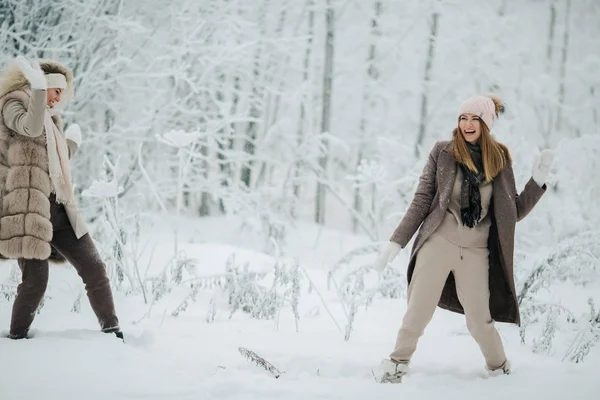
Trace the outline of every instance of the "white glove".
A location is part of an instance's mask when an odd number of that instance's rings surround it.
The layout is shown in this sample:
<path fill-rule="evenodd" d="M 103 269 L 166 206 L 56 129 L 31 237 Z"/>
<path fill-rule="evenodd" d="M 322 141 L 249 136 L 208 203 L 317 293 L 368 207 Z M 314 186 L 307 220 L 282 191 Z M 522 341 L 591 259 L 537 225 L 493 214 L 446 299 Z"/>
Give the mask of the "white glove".
<path fill-rule="evenodd" d="M 552 164 L 554 158 L 555 152 L 549 149 L 544 149 L 535 159 L 532 168 L 532 177 L 537 184 L 541 187 L 544 185 Z"/>
<path fill-rule="evenodd" d="M 71 123 L 65 131 L 65 138 L 72 141 L 78 145 L 76 146 L 80 146 L 82 141 L 82 137 L 81 130 L 80 126 L 76 123 Z"/>
<path fill-rule="evenodd" d="M 378 271 L 383 271 L 386 266 L 396 257 L 402 248 L 399 244 L 394 242 L 390 241 L 383 250 L 378 256 L 373 265 L 373 268 Z"/>
<path fill-rule="evenodd" d="M 18 56 L 16 59 L 17 64 L 23 73 L 25 77 L 29 82 L 32 89 L 43 90 L 47 90 L 47 85 L 44 73 L 41 69 L 38 62 L 36 60 L 32 60 L 29 64 L 23 56 Z"/>

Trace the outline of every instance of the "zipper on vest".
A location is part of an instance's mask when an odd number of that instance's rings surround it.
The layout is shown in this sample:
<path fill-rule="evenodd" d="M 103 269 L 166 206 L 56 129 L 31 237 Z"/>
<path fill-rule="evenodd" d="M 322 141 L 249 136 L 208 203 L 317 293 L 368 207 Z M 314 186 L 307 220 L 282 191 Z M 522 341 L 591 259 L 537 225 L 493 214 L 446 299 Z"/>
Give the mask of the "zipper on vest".
<path fill-rule="evenodd" d="M 464 247 L 460 246 L 460 257 L 462 261 L 463 259 L 463 248 Z"/>

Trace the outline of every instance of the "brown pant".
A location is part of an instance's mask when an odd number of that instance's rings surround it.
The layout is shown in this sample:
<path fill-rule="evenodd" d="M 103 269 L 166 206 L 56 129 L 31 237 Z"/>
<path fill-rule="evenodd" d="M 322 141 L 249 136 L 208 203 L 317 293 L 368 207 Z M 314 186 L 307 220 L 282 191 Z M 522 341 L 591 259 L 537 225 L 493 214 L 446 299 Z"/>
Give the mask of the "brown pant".
<path fill-rule="evenodd" d="M 506 358 L 502 342 L 489 311 L 488 248 L 462 248 L 450 242 L 436 231 L 422 246 L 417 256 L 414 272 L 408 290 L 408 306 L 398 333 L 395 349 L 389 357 L 396 362 L 409 362 L 416 349 L 418 340 L 423 334 L 435 311 L 448 275 L 452 271 L 455 278 L 457 293 L 465 312 L 467 328 L 480 347 L 488 367 L 494 369 L 504 364 Z"/>
<path fill-rule="evenodd" d="M 50 244 L 73 265 L 84 282 L 90 304 L 97 317 L 102 330 L 113 330 L 110 328 L 118 328 L 119 322 L 115 312 L 114 303 L 105 265 L 102 261 L 89 234 L 77 239 L 62 205 L 57 204 L 51 201 L 51 222 L 53 226 L 53 238 Z M 13 306 L 10 332 L 11 336 L 25 337 L 34 319 L 36 311 L 43 297 L 47 287 L 49 272 L 49 265 L 48 260 L 27 259 L 18 259 L 18 264 L 22 272 L 22 283 L 18 286 L 16 299 Z"/>

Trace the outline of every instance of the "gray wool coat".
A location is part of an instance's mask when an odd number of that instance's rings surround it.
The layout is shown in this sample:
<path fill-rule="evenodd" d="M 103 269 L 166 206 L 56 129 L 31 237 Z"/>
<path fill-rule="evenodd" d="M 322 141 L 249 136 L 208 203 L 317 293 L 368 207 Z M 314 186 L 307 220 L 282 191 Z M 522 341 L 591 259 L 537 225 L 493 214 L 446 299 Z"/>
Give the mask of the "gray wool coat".
<path fill-rule="evenodd" d="M 493 192 L 489 212 L 492 223 L 488 240 L 489 258 L 489 282 L 490 296 L 489 305 L 492 318 L 497 321 L 521 325 L 513 273 L 514 240 L 516 223 L 526 217 L 544 194 L 547 185 L 540 187 L 533 179 L 529 180 L 521 193 L 517 193 L 512 165 L 508 165 L 492 181 Z M 399 244 L 404 248 L 418 230 L 411 253 L 407 274 L 408 283 L 410 283 L 419 250 L 432 233 L 439 227 L 444 217 L 450 201 L 451 194 L 457 171 L 457 164 L 452 154 L 452 141 L 438 141 L 434 146 L 420 177 L 418 186 L 413 199 L 405 215 L 395 230 L 390 240 Z M 453 273 L 450 273 L 437 306 L 451 311 L 464 314 L 464 310 L 458 299 Z"/>

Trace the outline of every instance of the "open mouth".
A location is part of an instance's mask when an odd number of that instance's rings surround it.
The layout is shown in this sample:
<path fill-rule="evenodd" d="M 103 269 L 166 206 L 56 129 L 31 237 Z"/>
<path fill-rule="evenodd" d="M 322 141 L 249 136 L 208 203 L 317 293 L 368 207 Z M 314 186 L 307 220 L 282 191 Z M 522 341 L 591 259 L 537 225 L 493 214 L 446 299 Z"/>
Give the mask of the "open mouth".
<path fill-rule="evenodd" d="M 466 135 L 471 135 L 475 134 L 475 130 L 466 130 L 464 131 Z"/>

